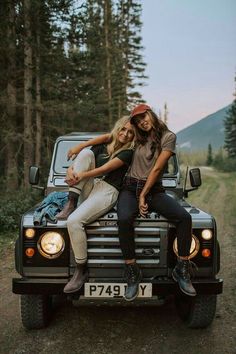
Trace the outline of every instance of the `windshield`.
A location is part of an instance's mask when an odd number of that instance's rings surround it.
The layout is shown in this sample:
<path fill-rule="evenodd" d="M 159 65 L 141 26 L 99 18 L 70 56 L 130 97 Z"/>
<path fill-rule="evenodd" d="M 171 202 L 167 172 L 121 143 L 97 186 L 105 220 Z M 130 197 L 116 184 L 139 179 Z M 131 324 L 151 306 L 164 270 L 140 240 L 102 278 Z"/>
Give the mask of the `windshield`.
<path fill-rule="evenodd" d="M 84 140 L 79 141 L 77 140 L 60 140 L 56 146 L 56 149 L 54 153 L 55 159 L 54 163 L 53 168 L 55 174 L 66 174 L 66 171 L 68 167 L 72 164 L 71 160 L 67 161 L 67 153 L 69 149 L 78 144 L 83 142 Z M 164 173 L 163 178 L 172 177 L 178 172 L 176 156 L 174 154 L 169 160 Z"/>
<path fill-rule="evenodd" d="M 172 176 L 177 174 L 178 170 L 177 166 L 176 155 L 172 155 L 174 156 L 171 156 L 166 167 L 165 166 L 165 170 L 163 176 L 164 177 L 172 177 Z"/>
<path fill-rule="evenodd" d="M 78 144 L 83 142 L 83 140 L 80 141 L 76 140 L 71 141 L 67 140 L 61 141 L 63 140 L 59 141 L 57 145 L 56 144 L 55 157 L 54 165 L 53 167 L 54 173 L 59 174 L 66 174 L 66 172 L 67 168 L 71 165 L 73 161 L 71 160 L 68 161 L 67 158 L 67 153 L 69 149 Z"/>

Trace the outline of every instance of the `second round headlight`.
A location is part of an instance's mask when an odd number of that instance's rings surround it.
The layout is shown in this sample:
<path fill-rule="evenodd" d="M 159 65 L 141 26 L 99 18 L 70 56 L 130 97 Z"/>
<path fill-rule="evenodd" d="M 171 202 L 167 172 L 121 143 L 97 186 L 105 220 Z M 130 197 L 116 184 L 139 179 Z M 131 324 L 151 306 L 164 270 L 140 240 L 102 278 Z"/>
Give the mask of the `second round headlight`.
<path fill-rule="evenodd" d="M 191 244 L 189 258 L 190 259 L 196 256 L 198 252 L 200 247 L 200 243 L 198 239 L 195 235 L 192 235 L 192 239 Z M 177 243 L 177 239 L 176 237 L 173 243 L 173 248 L 174 252 L 178 257 L 178 248 Z"/>
<path fill-rule="evenodd" d="M 57 258 L 63 251 L 65 247 L 65 242 L 62 236 L 57 232 L 50 231 L 45 233 L 40 237 L 40 238 L 38 242 L 38 247 L 39 251 L 44 257 L 49 258 Z"/>

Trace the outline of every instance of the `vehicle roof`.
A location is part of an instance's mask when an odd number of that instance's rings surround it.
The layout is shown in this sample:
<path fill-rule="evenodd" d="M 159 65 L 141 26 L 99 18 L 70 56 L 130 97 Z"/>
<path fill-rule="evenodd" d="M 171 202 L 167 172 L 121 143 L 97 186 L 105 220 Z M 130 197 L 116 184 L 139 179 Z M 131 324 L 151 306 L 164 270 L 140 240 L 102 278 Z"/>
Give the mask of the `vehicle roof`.
<path fill-rule="evenodd" d="M 73 140 L 78 138 L 79 139 L 83 138 L 84 139 L 90 139 L 100 135 L 103 134 L 108 133 L 106 132 L 72 132 L 61 136 L 57 138 L 57 142 L 59 140 L 69 140 L 73 139 Z"/>

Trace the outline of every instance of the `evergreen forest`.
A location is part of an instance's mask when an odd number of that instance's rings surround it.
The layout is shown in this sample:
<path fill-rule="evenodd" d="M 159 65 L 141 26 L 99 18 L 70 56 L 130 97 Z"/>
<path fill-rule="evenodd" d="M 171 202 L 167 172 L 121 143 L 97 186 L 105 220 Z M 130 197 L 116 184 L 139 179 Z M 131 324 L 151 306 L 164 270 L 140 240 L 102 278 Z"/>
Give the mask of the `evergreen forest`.
<path fill-rule="evenodd" d="M 137 103 L 143 102 L 139 89 L 145 82 L 145 63 L 142 58 L 141 15 L 141 5 L 139 1 L 131 0 L 7 0 L 0 2 L 0 162 L 0 174 L 1 184 L 11 191 L 27 187 L 29 166 L 36 164 L 45 173 L 50 162 L 55 137 L 74 131 L 109 131 L 115 121 Z"/>

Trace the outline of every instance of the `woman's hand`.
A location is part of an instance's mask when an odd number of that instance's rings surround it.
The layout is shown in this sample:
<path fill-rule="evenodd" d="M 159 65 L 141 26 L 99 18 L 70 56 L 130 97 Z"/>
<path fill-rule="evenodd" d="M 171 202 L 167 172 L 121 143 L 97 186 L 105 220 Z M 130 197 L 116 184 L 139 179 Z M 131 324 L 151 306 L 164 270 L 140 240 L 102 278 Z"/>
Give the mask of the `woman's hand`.
<path fill-rule="evenodd" d="M 75 174 L 75 178 L 77 182 L 78 183 L 84 179 L 85 177 L 85 173 L 83 172 L 79 172 Z"/>
<path fill-rule="evenodd" d="M 73 180 L 74 174 L 73 165 L 71 166 L 67 169 L 65 181 L 67 182 L 71 180 L 72 178 Z"/>
<path fill-rule="evenodd" d="M 74 165 L 70 166 L 67 170 L 65 181 L 69 186 L 71 186 L 78 183 L 76 177 L 76 173 L 74 171 L 73 166 Z"/>
<path fill-rule="evenodd" d="M 79 172 L 77 173 L 73 172 L 72 176 L 67 180 L 66 178 L 66 183 L 70 186 L 72 186 L 78 184 L 81 180 L 85 178 L 85 173 L 83 172 Z"/>
<path fill-rule="evenodd" d="M 141 216 L 146 217 L 146 215 L 148 212 L 148 205 L 145 200 L 145 197 L 141 194 L 140 193 L 139 200 L 139 211 L 141 215 Z"/>
<path fill-rule="evenodd" d="M 83 149 L 82 144 L 79 145 L 76 145 L 78 146 L 72 148 L 68 150 L 67 155 L 67 160 L 70 161 L 68 160 L 72 159 L 72 162 L 76 157 Z"/>

